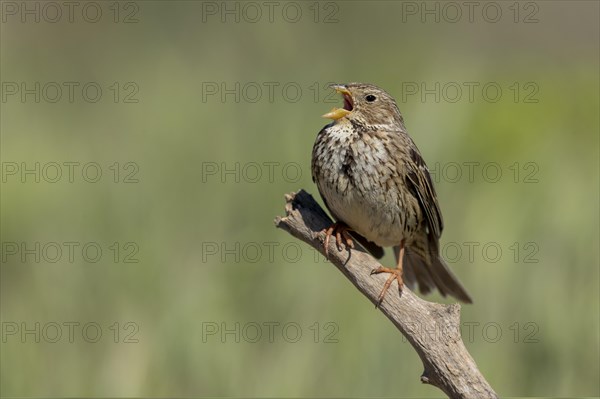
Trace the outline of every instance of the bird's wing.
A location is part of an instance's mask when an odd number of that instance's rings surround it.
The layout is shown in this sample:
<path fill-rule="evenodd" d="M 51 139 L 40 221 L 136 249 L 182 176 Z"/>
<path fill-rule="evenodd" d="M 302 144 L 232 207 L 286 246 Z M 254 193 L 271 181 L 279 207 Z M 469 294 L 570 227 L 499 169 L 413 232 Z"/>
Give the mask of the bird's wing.
<path fill-rule="evenodd" d="M 412 194 L 416 197 L 425 217 L 428 228 L 428 240 L 432 250 L 437 254 L 439 249 L 439 241 L 443 228 L 443 220 L 436 193 L 427 167 L 414 142 L 409 138 L 412 144 L 408 150 L 409 159 L 406 163 L 406 182 L 408 187 Z"/>
<path fill-rule="evenodd" d="M 430 174 L 426 165 L 416 146 L 408 136 L 406 136 L 409 141 L 408 156 L 405 165 L 407 187 L 418 202 L 425 218 L 428 229 L 427 238 L 422 237 L 412 244 L 430 252 L 430 259 L 426 260 L 417 252 L 407 247 L 404 258 L 404 267 L 408 285 L 419 284 L 419 288 L 422 293 L 427 293 L 436 286 L 442 296 L 451 295 L 465 303 L 472 303 L 472 300 L 458 279 L 454 275 L 439 254 L 439 240 L 443 227 L 443 220 L 437 197 Z M 399 247 L 394 247 L 396 258 L 399 252 Z"/>

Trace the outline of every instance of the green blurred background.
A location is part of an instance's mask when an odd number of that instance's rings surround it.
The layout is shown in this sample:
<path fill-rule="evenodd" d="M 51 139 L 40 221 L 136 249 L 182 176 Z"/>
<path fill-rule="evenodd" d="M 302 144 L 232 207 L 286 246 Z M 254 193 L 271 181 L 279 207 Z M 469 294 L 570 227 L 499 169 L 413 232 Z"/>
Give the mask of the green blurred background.
<path fill-rule="evenodd" d="M 1 51 L 2 260 L 1 273 L 1 396 L 441 397 L 441 392 L 418 381 L 422 366 L 416 353 L 394 328 L 337 270 L 306 246 L 273 226 L 274 216 L 283 214 L 284 194 L 302 188 L 317 195 L 310 173 L 310 155 L 315 136 L 326 121 L 318 117 L 342 101 L 329 99 L 328 82 L 374 82 L 395 96 L 411 133 L 433 172 L 446 225 L 442 240 L 446 258 L 474 298 L 475 304 L 462 307 L 463 339 L 484 375 L 501 396 L 599 396 L 599 2 L 477 2 L 471 17 L 464 3 L 410 2 L 278 2 L 272 3 L 138 1 L 127 3 L 100 2 L 87 8 L 80 2 L 69 21 L 65 5 L 57 22 L 55 10 L 37 2 L 2 2 Z M 41 177 L 20 173 L 38 163 Z M 71 102 L 64 82 L 78 82 Z M 76 162 L 72 183 L 64 162 Z M 39 7 L 40 22 L 22 8 L 34 8 Z M 63 87 L 62 98 L 53 103 L 55 85 Z M 102 97 L 91 103 L 95 85 L 102 88 Z M 96 183 L 85 181 L 95 177 L 95 164 L 103 174 Z M 34 92 L 21 98 L 21 82 Z M 40 82 L 40 102 L 35 101 L 35 82 Z M 55 183 L 56 164 L 61 165 L 61 176 Z M 467 163 L 476 162 L 470 180 Z M 83 98 L 82 86 L 92 87 Z"/>

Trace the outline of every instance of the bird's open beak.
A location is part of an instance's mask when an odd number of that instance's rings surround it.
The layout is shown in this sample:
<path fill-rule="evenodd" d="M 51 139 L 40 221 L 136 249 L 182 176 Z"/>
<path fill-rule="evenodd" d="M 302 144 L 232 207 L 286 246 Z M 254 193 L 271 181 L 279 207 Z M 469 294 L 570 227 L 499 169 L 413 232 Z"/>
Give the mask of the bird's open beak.
<path fill-rule="evenodd" d="M 347 115 L 352 111 L 353 107 L 352 95 L 348 89 L 343 85 L 332 85 L 331 87 L 337 91 L 338 93 L 342 94 L 344 100 L 344 104 L 343 108 L 334 108 L 329 112 L 323 115 L 321 117 L 337 120 Z"/>

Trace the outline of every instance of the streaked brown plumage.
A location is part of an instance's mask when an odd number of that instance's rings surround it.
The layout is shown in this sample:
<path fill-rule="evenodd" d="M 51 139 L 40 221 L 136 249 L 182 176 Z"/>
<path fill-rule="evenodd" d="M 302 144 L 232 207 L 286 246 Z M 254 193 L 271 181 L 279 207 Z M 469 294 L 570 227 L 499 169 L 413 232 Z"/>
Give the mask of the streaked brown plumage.
<path fill-rule="evenodd" d="M 326 205 L 337 222 L 327 232 L 327 238 L 336 233 L 339 250 L 344 242 L 351 247 L 352 243 L 345 231 L 353 231 L 352 235 L 377 257 L 384 255 L 380 247 L 393 246 L 398 263 L 396 269 L 380 268 L 372 273 L 392 273 L 386 283 L 379 298 L 380 302 L 393 280 L 397 279 L 400 290 L 404 280 L 410 288 L 417 283 L 421 292 L 426 294 L 436 287 L 443 296 L 449 294 L 464 302 L 471 303 L 471 299 L 439 254 L 439 240 L 444 226 L 435 191 L 426 165 L 417 147 L 406 131 L 403 119 L 394 99 L 387 93 L 374 85 L 358 83 L 331 86 L 344 96 L 344 108 L 333 110 L 324 116 L 335 120 L 319 132 L 312 153 L 312 176 Z"/>

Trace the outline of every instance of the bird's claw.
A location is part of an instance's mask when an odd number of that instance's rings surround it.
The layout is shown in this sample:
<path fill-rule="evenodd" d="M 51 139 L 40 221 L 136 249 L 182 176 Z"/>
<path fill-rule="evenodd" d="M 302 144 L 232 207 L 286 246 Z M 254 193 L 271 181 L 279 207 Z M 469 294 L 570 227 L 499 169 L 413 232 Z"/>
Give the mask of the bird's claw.
<path fill-rule="evenodd" d="M 325 256 L 329 259 L 329 245 L 331 236 L 335 234 L 336 242 L 336 246 L 340 253 L 343 249 L 343 244 L 348 248 L 354 249 L 354 244 L 352 238 L 349 233 L 350 229 L 347 225 L 341 222 L 335 222 L 328 228 L 324 229 L 325 234 L 326 234 L 324 242 Z"/>
<path fill-rule="evenodd" d="M 403 285 L 402 269 L 398 268 L 392 269 L 380 266 L 380 267 L 371 270 L 370 275 L 382 273 L 389 273 L 391 274 L 386 281 L 383 288 L 378 297 L 375 307 L 378 308 L 381 304 L 384 298 L 387 291 L 395 279 L 398 283 L 398 288 L 401 296 Z"/>

